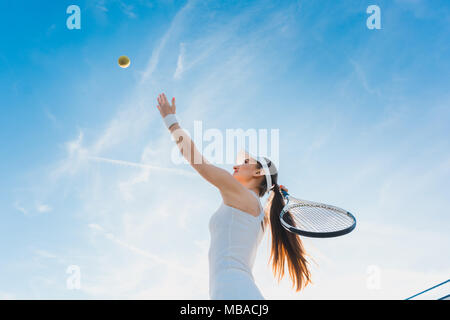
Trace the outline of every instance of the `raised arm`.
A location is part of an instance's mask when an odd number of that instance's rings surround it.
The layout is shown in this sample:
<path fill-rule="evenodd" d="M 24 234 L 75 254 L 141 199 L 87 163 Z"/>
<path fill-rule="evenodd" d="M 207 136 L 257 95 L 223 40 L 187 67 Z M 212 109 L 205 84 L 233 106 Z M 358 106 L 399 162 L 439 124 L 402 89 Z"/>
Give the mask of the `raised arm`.
<path fill-rule="evenodd" d="M 219 189 L 223 196 L 225 195 L 238 194 L 243 192 L 244 188 L 230 173 L 223 169 L 209 163 L 197 149 L 195 145 L 186 132 L 186 131 L 181 128 L 178 122 L 171 125 L 169 129 L 183 156 L 202 177 Z M 175 98 L 172 98 L 172 107 L 169 103 L 164 93 L 158 96 L 158 109 L 163 118 L 170 114 L 175 114 L 176 112 Z"/>

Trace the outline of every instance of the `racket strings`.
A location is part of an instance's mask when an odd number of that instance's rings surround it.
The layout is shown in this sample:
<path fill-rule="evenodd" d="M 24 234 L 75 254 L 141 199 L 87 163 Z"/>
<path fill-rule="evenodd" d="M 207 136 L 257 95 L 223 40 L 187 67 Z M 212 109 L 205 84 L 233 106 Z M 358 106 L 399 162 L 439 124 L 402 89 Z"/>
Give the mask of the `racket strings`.
<path fill-rule="evenodd" d="M 290 224 L 294 227 L 305 231 L 314 232 L 331 232 L 343 230 L 349 228 L 354 224 L 354 220 L 344 211 L 339 210 L 322 205 L 316 205 L 308 203 L 301 203 L 290 208 L 289 211 L 291 219 L 288 220 L 284 219 L 286 223 Z"/>

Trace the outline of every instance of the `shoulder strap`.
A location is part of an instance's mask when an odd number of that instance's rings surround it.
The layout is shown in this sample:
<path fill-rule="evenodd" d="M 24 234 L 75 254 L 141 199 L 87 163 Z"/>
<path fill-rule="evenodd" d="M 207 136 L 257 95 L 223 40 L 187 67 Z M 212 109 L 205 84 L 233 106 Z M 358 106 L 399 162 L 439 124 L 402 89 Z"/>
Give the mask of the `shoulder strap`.
<path fill-rule="evenodd" d="M 258 201 L 258 202 L 260 209 L 260 215 L 258 216 L 260 220 L 262 220 L 264 216 L 264 210 L 262 206 L 260 201 L 260 197 L 254 192 L 251 190 L 249 191 L 255 196 Z"/>

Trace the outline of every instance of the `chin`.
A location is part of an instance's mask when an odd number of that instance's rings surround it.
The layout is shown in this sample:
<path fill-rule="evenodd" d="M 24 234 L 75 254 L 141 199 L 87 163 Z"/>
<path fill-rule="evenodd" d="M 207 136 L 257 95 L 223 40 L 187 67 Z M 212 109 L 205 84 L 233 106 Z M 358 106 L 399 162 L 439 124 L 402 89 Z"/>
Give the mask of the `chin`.
<path fill-rule="evenodd" d="M 241 182 L 241 180 L 239 176 L 240 175 L 233 174 L 233 177 L 240 182 Z"/>

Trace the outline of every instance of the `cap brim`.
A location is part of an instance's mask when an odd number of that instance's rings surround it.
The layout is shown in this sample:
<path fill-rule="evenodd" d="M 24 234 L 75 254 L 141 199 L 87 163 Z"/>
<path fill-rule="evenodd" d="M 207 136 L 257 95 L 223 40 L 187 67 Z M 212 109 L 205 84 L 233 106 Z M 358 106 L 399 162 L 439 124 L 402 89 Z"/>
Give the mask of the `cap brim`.
<path fill-rule="evenodd" d="M 239 164 L 243 164 L 246 159 L 250 159 L 249 163 L 257 164 L 255 163 L 259 162 L 262 165 L 261 161 L 265 161 L 265 159 L 261 159 L 261 158 L 254 155 L 245 150 L 242 150 L 238 152 L 236 159 L 236 163 Z M 266 173 L 264 169 L 262 167 L 261 171 L 261 175 L 265 175 Z M 269 174 L 273 174 L 272 171 L 271 173 L 269 168 Z"/>
<path fill-rule="evenodd" d="M 243 164 L 246 159 L 250 159 L 250 163 L 255 163 L 256 165 L 258 157 L 255 156 L 251 154 L 245 150 L 242 150 L 238 152 L 236 158 L 236 163 L 239 164 Z"/>

